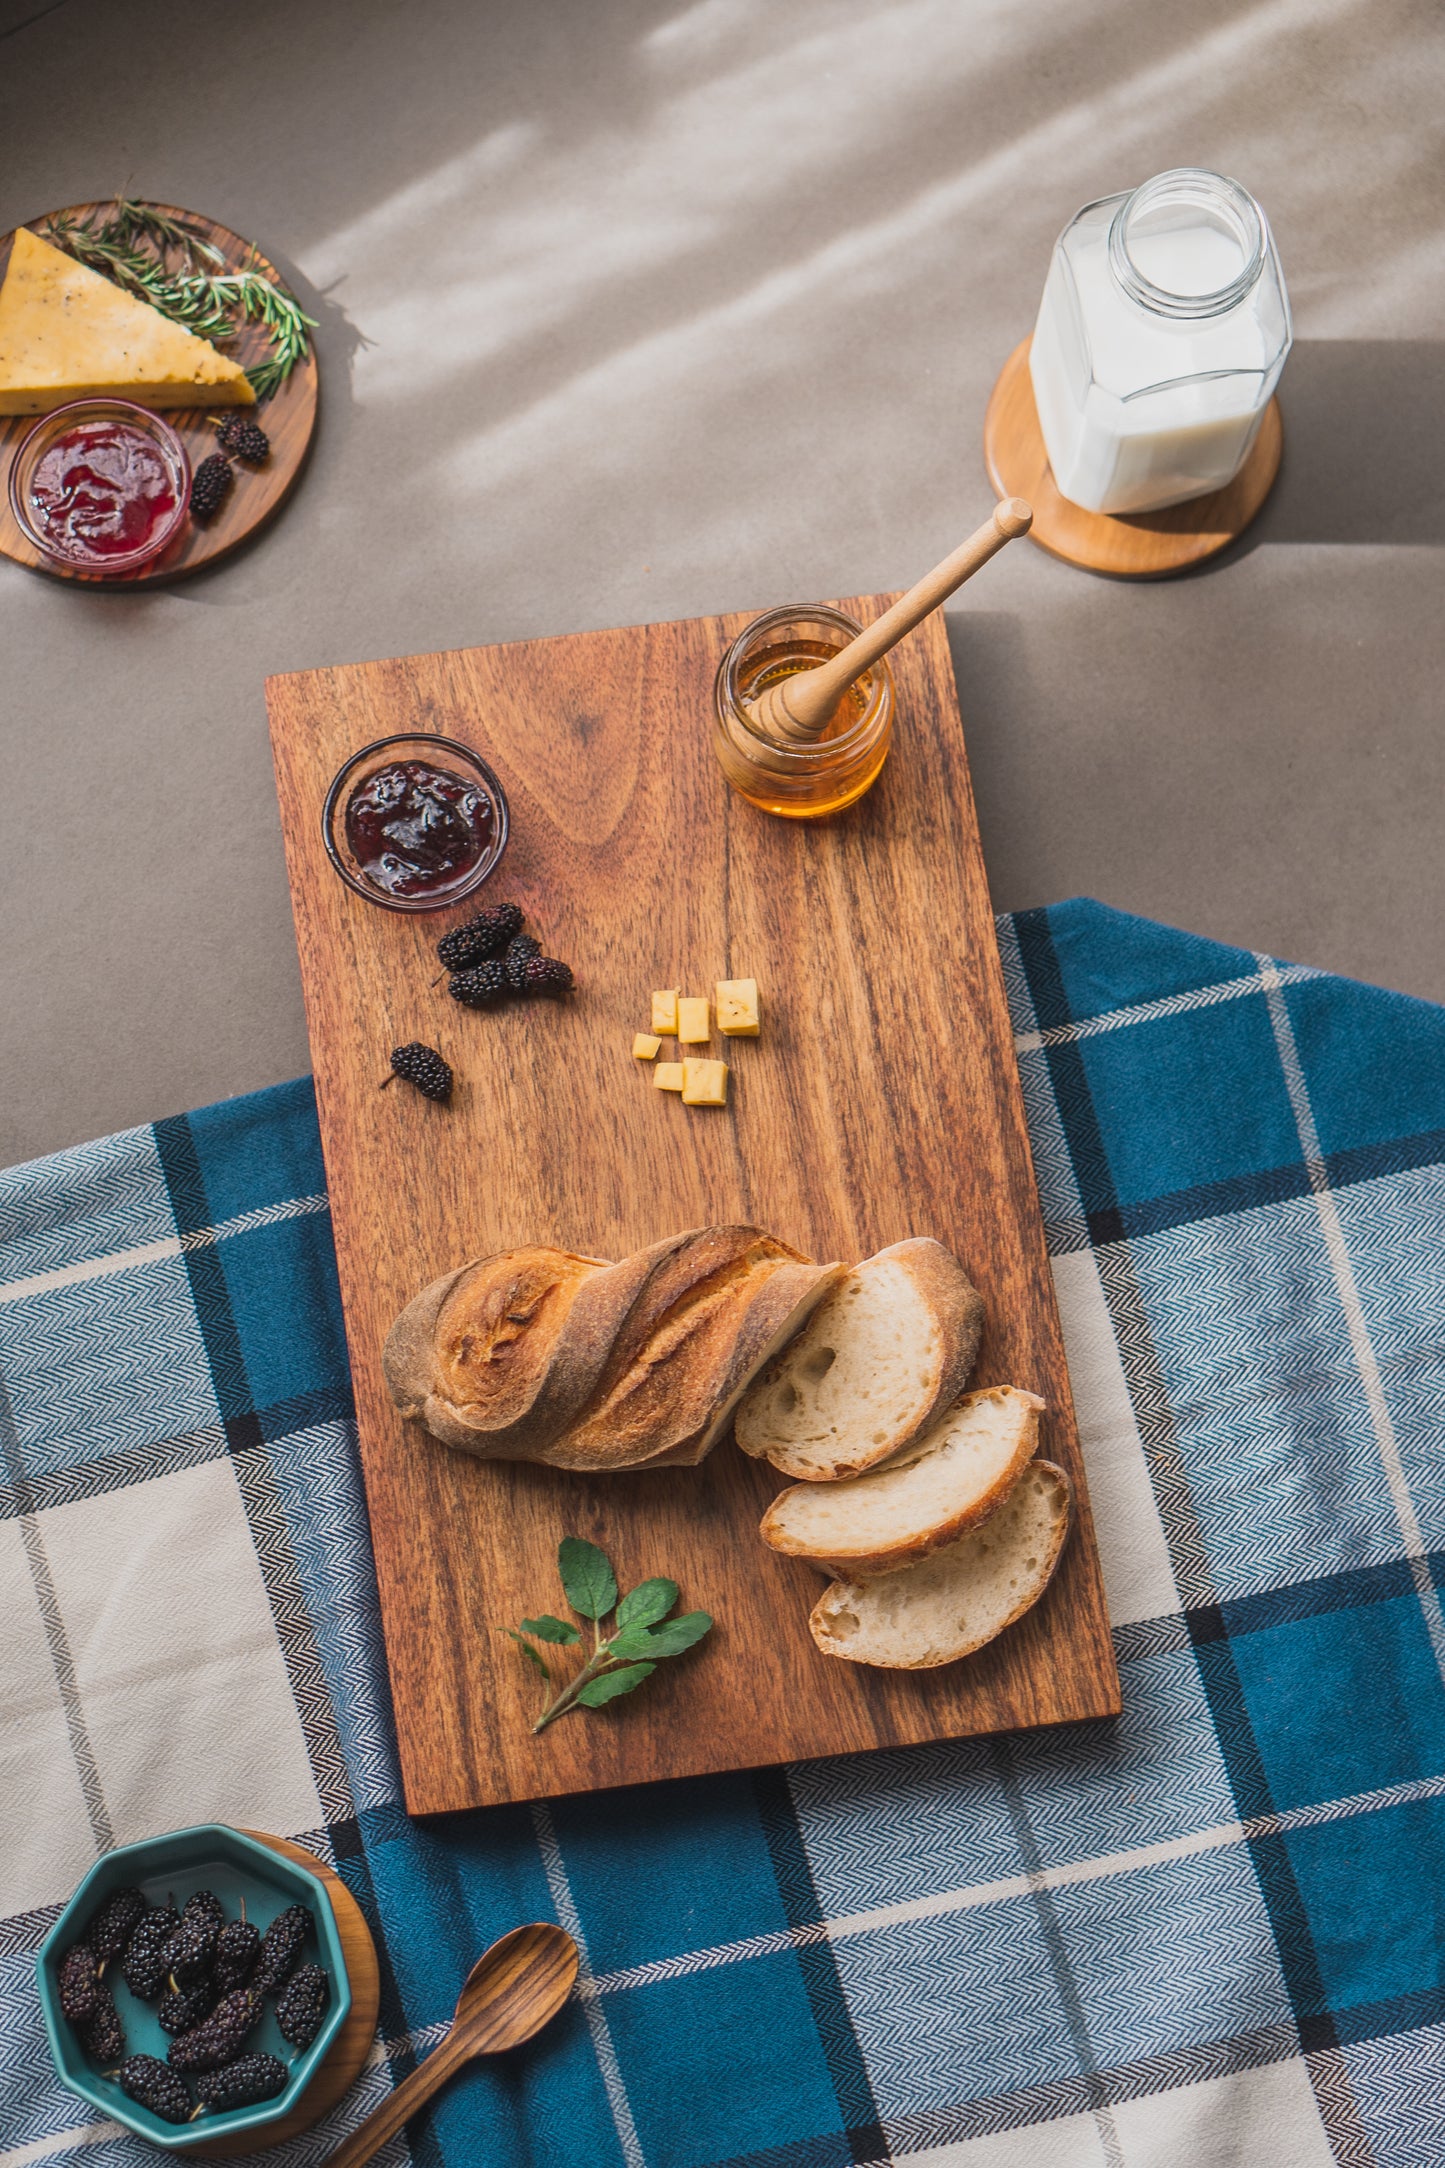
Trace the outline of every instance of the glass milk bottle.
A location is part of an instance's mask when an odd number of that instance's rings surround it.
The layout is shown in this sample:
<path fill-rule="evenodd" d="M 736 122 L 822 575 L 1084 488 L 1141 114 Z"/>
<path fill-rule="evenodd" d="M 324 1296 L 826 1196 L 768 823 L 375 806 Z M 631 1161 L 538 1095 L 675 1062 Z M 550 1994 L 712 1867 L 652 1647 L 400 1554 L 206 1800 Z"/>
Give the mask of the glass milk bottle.
<path fill-rule="evenodd" d="M 1030 352 L 1030 370 L 1041 429 L 1055 481 L 1062 495 L 1089 511 L 1113 514 L 1142 513 L 1215 491 L 1235 477 L 1252 446 L 1291 345 L 1291 318 L 1282 272 L 1265 214 L 1239 183 L 1202 169 L 1176 169 L 1080 210 L 1055 246 Z"/>

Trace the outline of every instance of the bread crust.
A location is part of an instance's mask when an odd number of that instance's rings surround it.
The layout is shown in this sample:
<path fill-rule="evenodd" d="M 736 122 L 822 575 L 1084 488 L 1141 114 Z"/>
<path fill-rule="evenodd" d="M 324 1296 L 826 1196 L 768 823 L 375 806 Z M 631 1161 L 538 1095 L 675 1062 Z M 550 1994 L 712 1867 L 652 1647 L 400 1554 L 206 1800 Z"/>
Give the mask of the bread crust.
<path fill-rule="evenodd" d="M 1052 1478 L 1057 1487 L 1059 1505 L 1050 1532 L 1050 1551 L 1040 1565 L 1030 1591 L 988 1632 L 968 1645 L 922 1661 L 889 1663 L 876 1656 L 865 1658 L 855 1653 L 846 1640 L 837 1639 L 832 1630 L 831 1619 L 851 1602 L 865 1599 L 870 1582 L 866 1576 L 832 1581 L 810 1613 L 808 1624 L 814 1641 L 823 1654 L 875 1668 L 919 1670 L 937 1668 L 961 1660 L 995 1640 L 1039 1601 L 1052 1579 L 1074 1521 L 1072 1485 L 1066 1471 L 1050 1461 L 1035 1460 L 1028 1467 Z"/>
<path fill-rule="evenodd" d="M 852 1449 L 826 1461 L 784 1441 L 769 1441 L 764 1430 L 764 1394 L 787 1369 L 787 1349 L 757 1378 L 758 1399 L 750 1421 L 748 1408 L 739 1409 L 737 1443 L 750 1457 L 765 1458 L 780 1472 L 799 1482 L 835 1482 L 879 1467 L 907 1452 L 963 1394 L 976 1359 L 984 1318 L 983 1299 L 968 1279 L 958 1259 L 932 1237 L 913 1237 L 886 1247 L 875 1255 L 900 1265 L 913 1280 L 939 1329 L 941 1350 L 934 1388 L 915 1420 L 896 1430 L 879 1445 Z"/>
<path fill-rule="evenodd" d="M 802 1558 L 827 1574 L 859 1580 L 900 1569 L 949 1546 L 990 1517 L 1004 1504 L 1037 1451 L 1039 1419 L 1048 1404 L 1036 1395 L 1011 1386 L 989 1386 L 964 1395 L 936 1426 L 940 1444 L 959 1414 L 983 1402 L 1012 1399 L 1024 1404 L 1024 1417 L 1012 1457 L 986 1490 L 907 1540 L 890 1545 L 859 1543 L 855 1548 L 830 1547 L 826 1554 L 803 1541 L 786 1525 L 789 1501 L 817 1495 L 813 1485 L 796 1485 L 773 1499 L 758 1528 L 763 1541 L 780 1554 Z M 895 1458 L 838 1487 L 842 1490 L 862 1489 L 897 1468 L 915 1465 L 929 1454 L 932 1442 L 932 1432 Z"/>

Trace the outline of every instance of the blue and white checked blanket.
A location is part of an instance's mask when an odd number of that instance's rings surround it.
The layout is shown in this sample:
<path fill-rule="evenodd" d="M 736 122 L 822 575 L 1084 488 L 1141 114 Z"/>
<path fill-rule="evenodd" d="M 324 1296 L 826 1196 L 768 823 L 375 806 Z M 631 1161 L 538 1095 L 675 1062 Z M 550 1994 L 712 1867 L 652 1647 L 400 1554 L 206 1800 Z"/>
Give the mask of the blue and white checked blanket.
<path fill-rule="evenodd" d="M 311 1090 L 304 1080 L 0 1175 L 4 1626 L 0 1678 L 0 2167 L 137 2168 L 146 2151 L 59 2089 L 48 2066 L 31 1983 L 34 1948 L 96 1850 L 210 1816 L 293 1834 L 331 1859 L 365 1907 L 383 1954 L 382 2028 L 371 2066 L 331 2123 L 274 2158 L 296 2168 L 322 2155 L 439 2036 L 472 1957 L 520 1919 L 557 1916 L 585 1949 L 581 1998 L 530 2051 L 464 2078 L 409 2137 L 419 2167 L 826 2168 L 894 2160 L 925 2168 L 1436 2168 L 1445 2158 L 1445 1270 L 1445 1011 L 1075 902 L 1001 922 L 1021 1063 L 1125 1686 L 1122 1720 L 413 1824 L 401 1809 Z"/>

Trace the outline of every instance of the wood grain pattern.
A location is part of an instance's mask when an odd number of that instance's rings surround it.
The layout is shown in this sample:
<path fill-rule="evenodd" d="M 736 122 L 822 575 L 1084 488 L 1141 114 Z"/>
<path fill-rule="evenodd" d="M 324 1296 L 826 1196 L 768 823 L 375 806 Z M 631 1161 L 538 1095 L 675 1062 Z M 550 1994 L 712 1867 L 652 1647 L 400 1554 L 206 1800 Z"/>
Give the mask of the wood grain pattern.
<path fill-rule="evenodd" d="M 136 571 L 116 577 L 56 566 L 40 555 L 15 523 L 4 488 L 0 488 L 0 555 L 57 578 L 95 586 L 126 588 L 164 584 L 222 560 L 273 519 L 301 476 L 315 429 L 319 396 L 319 369 L 314 346 L 269 399 L 253 408 L 232 409 L 258 421 L 272 441 L 269 459 L 257 468 L 235 461 L 236 479 L 225 503 L 207 525 L 188 522 L 162 557 Z M 280 272 L 247 241 L 213 219 L 170 205 L 152 205 L 170 217 L 184 221 L 222 251 L 229 269 L 253 266 L 284 286 Z M 159 409 L 184 442 L 193 469 L 217 447 L 216 431 L 206 418 L 207 409 Z M 266 357 L 270 350 L 261 326 L 248 323 L 221 351 L 247 368 Z M 0 476 L 7 476 L 14 450 L 40 417 L 0 415 Z M 71 207 L 68 215 L 82 216 L 114 209 L 113 199 Z M 14 237 L 14 228 L 0 237 L 0 281 L 4 278 Z M 21 222 L 44 237 L 46 219 L 64 214 L 53 212 Z"/>
<path fill-rule="evenodd" d="M 898 733 L 879 784 L 849 813 L 817 824 L 770 819 L 726 788 L 710 748 L 711 691 L 719 656 L 748 619 L 735 615 L 317 671 L 269 680 L 268 698 L 407 1802 L 417 1814 L 1111 1713 L 1119 1697 L 946 639 L 936 616 L 894 652 Z M 930 1674 L 879 1673 L 821 1657 L 805 1628 L 817 1577 L 761 1545 L 756 1524 L 780 1480 L 726 1443 L 700 1468 L 586 1478 L 536 1466 L 478 1464 L 401 1425 L 382 1383 L 379 1348 L 404 1301 L 450 1265 L 525 1240 L 615 1257 L 681 1228 L 731 1219 L 758 1223 L 818 1259 L 856 1259 L 908 1234 L 933 1234 L 959 1253 L 988 1303 L 977 1382 L 1021 1383 L 1049 1400 L 1041 1447 L 1078 1485 L 1079 1526 L 1050 1592 L 1035 1611 L 977 1658 Z M 573 962 L 580 990 L 566 1002 L 469 1013 L 435 986 L 434 940 L 467 909 L 407 919 L 349 894 L 325 861 L 319 814 L 331 774 L 355 748 L 389 733 L 419 729 L 474 743 L 499 773 L 512 803 L 512 844 L 486 895 L 520 901 L 547 948 Z M 535 1679 L 498 1629 L 557 1601 L 555 1545 L 572 1532 L 602 1543 L 626 1584 L 664 1571 L 719 1622 L 709 1641 L 610 1712 L 566 1717 L 534 1738 Z M 746 974 L 761 982 L 764 1034 L 727 1043 L 733 1084 L 726 1111 L 685 1110 L 629 1053 L 655 985 L 699 991 Z M 377 1085 L 392 1045 L 415 1037 L 440 1046 L 460 1079 L 449 1109 Z M 842 604 L 867 620 L 891 597 Z"/>
<path fill-rule="evenodd" d="M 1033 505 L 1032 539 L 1050 553 L 1083 569 L 1124 579 L 1164 578 L 1211 558 L 1237 539 L 1257 515 L 1277 477 L 1282 455 L 1282 425 L 1278 401 L 1272 399 L 1243 468 L 1223 490 L 1154 512 L 1121 517 L 1088 512 L 1061 495 L 1055 482 L 1039 424 L 1028 364 L 1029 338 L 1012 352 L 994 387 L 985 416 L 984 445 L 988 475 L 1001 494 L 1019 493 Z"/>
<path fill-rule="evenodd" d="M 246 1834 L 316 1874 L 326 1887 L 341 1940 L 352 1999 L 348 2015 L 295 2109 L 265 2131 L 188 2145 L 183 2149 L 187 2158 L 228 2159 L 249 2155 L 282 2143 L 308 2129 L 335 2107 L 363 2070 L 374 2040 L 379 2006 L 380 1977 L 375 1943 L 359 1906 L 347 1886 L 324 1861 L 289 1840 L 265 1832 L 246 1830 Z"/>

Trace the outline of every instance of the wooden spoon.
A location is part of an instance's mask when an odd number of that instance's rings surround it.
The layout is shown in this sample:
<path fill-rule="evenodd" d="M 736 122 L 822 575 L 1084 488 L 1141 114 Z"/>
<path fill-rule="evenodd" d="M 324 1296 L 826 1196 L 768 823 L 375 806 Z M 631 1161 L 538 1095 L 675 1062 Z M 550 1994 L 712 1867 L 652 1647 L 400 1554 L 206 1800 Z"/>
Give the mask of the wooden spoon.
<path fill-rule="evenodd" d="M 579 1964 L 577 1945 L 563 1929 L 548 1922 L 519 1927 L 499 1939 L 476 1961 L 461 1990 L 451 2028 L 441 2043 L 326 2161 L 323 2168 L 361 2168 L 462 2067 L 474 2057 L 505 2051 L 529 2039 L 557 2013 L 571 1994 Z"/>
<path fill-rule="evenodd" d="M 847 688 L 1009 541 L 1028 532 L 1033 516 L 1031 507 L 1019 497 L 1000 500 L 990 519 L 826 663 L 780 680 L 747 706 L 757 733 L 780 744 L 811 744 L 823 733 Z"/>

